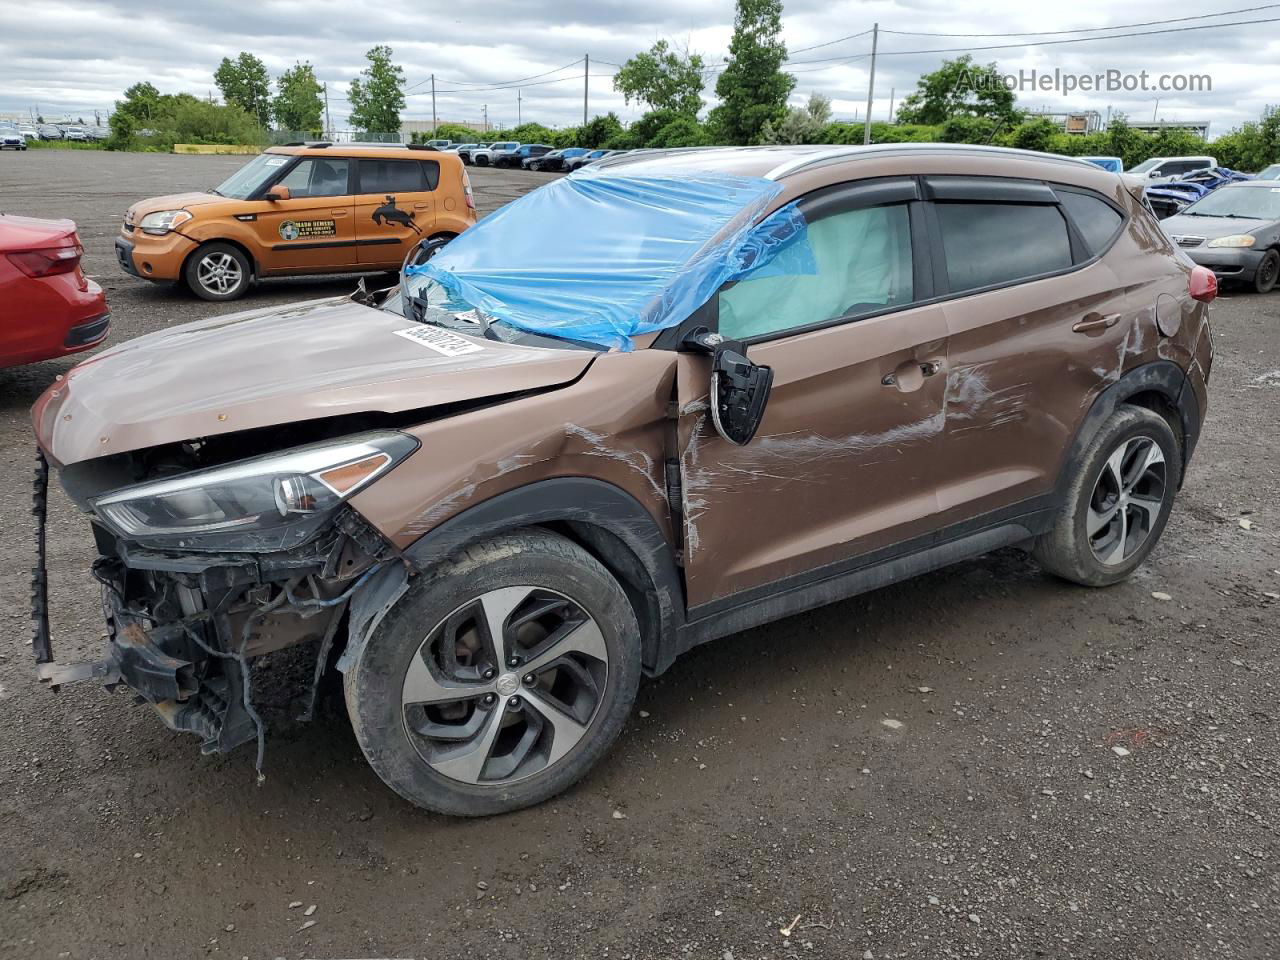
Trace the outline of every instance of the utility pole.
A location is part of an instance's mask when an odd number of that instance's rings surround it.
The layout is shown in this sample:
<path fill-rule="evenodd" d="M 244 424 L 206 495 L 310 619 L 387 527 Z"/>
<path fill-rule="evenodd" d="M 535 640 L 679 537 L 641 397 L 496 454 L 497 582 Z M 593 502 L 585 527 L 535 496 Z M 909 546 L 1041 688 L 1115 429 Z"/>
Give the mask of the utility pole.
<path fill-rule="evenodd" d="M 895 102 L 896 88 L 891 88 L 891 98 L 888 117 L 888 121 L 891 125 L 893 122 L 893 115 Z"/>
<path fill-rule="evenodd" d="M 487 105 L 486 103 L 483 107 L 483 127 L 485 132 L 488 132 Z"/>
<path fill-rule="evenodd" d="M 583 106 L 583 125 L 585 126 L 588 121 L 588 81 L 590 65 L 589 53 L 584 56 L 584 83 Z"/>
<path fill-rule="evenodd" d="M 329 100 L 327 90 L 327 81 L 322 85 L 323 89 L 325 102 L 325 124 L 324 139 L 328 140 L 332 139 L 333 134 L 329 110 Z"/>
<path fill-rule="evenodd" d="M 431 89 L 432 103 L 433 125 L 432 131 L 433 139 L 436 135 L 438 126 L 436 104 L 436 95 L 434 72 L 431 76 Z"/>
<path fill-rule="evenodd" d="M 873 101 L 876 58 L 878 35 L 878 22 L 873 24 L 869 83 L 867 103 L 867 112 L 864 125 L 864 145 L 869 145 L 871 141 L 871 120 Z"/>
<path fill-rule="evenodd" d="M 1157 117 L 1159 102 L 1158 96 L 1155 100 L 1155 104 L 1153 108 L 1153 114 L 1152 121 L 1153 123 L 1157 121 Z"/>
<path fill-rule="evenodd" d="M 518 88 L 517 93 L 517 126 L 522 126 L 522 93 Z"/>

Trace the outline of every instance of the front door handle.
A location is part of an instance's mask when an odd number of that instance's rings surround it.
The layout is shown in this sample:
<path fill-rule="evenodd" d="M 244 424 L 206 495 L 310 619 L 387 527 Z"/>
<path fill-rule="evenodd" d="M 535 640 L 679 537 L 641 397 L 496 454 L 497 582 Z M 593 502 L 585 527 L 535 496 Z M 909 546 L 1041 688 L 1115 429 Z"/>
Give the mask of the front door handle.
<path fill-rule="evenodd" d="M 1104 330 L 1113 326 L 1121 320 L 1121 314 L 1115 314 L 1103 316 L 1095 313 L 1091 313 L 1081 320 L 1075 323 L 1071 329 L 1075 332 L 1086 333 Z"/>
<path fill-rule="evenodd" d="M 331 216 L 338 217 L 343 217 L 348 215 L 348 210 L 344 209 L 335 209 L 331 211 Z"/>
<path fill-rule="evenodd" d="M 426 201 L 424 202 L 416 202 L 414 205 L 415 209 L 426 209 L 430 207 L 430 202 Z"/>
<path fill-rule="evenodd" d="M 942 370 L 943 362 L 937 359 L 917 362 L 912 361 L 902 365 L 894 371 L 884 375 L 880 383 L 885 386 L 895 386 L 905 390 L 915 389 L 919 385 L 915 383 L 914 368 L 918 367 L 921 377 L 932 377 Z"/>

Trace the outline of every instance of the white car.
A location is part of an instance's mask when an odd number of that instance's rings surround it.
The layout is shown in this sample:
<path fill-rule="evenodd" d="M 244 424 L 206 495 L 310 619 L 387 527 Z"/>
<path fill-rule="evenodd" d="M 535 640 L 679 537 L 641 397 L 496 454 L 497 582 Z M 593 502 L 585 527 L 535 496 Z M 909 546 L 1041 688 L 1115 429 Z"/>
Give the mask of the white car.
<path fill-rule="evenodd" d="M 64 139 L 71 141 L 76 141 L 87 142 L 90 138 L 89 132 L 84 127 L 76 126 L 67 126 L 63 128 Z"/>
<path fill-rule="evenodd" d="M 515 141 L 501 141 L 493 143 L 486 147 L 471 151 L 470 158 L 472 163 L 478 166 L 493 166 L 495 154 L 502 152 L 508 152 L 516 150 L 521 144 Z"/>
<path fill-rule="evenodd" d="M 16 127 L 27 141 L 38 140 L 39 134 L 35 127 L 27 124 L 22 124 Z"/>
<path fill-rule="evenodd" d="M 1183 156 L 1181 157 L 1153 157 L 1135 166 L 1127 171 L 1128 174 L 1141 177 L 1151 182 L 1165 182 L 1178 179 L 1190 173 L 1217 166 L 1217 159 L 1211 156 Z"/>

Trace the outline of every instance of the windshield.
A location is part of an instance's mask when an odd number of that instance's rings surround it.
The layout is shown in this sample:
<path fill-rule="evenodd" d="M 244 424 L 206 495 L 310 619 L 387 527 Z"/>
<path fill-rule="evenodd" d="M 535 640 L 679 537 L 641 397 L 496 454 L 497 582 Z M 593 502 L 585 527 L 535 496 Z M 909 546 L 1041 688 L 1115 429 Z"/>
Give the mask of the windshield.
<path fill-rule="evenodd" d="M 1280 180 L 1280 163 L 1276 163 L 1266 168 L 1257 175 L 1257 179 L 1266 180 Z"/>
<path fill-rule="evenodd" d="M 1130 169 L 1129 173 L 1145 173 L 1155 168 L 1160 162 L 1160 158 L 1153 158 L 1145 161 Z"/>
<path fill-rule="evenodd" d="M 1222 187 L 1210 193 L 1187 208 L 1184 213 L 1188 215 L 1215 216 L 1269 220 L 1280 220 L 1280 188 Z"/>
<path fill-rule="evenodd" d="M 290 159 L 288 155 L 263 153 L 246 164 L 215 188 L 214 192 L 225 197 L 244 200 L 254 195 L 288 163 Z"/>
<path fill-rule="evenodd" d="M 782 188 L 774 181 L 716 173 L 680 171 L 676 173 L 579 173 L 548 184 L 508 204 L 456 238 L 427 263 L 406 269 L 408 292 L 456 315 L 475 311 L 530 332 L 629 350 L 632 336 L 673 326 L 684 320 L 748 262 L 758 266 L 764 253 L 804 232 L 803 219 L 786 219 L 781 232 L 769 233 L 756 245 L 753 223 Z M 547 223 L 557 223 L 559 242 L 547 243 Z"/>

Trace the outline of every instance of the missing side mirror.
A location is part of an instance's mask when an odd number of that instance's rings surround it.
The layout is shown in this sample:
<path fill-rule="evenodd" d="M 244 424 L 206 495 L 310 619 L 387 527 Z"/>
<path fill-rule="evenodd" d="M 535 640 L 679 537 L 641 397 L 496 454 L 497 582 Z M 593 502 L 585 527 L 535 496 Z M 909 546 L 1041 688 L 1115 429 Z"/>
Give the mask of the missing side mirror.
<path fill-rule="evenodd" d="M 773 371 L 771 367 L 755 364 L 747 358 L 745 344 L 724 339 L 699 327 L 685 339 L 685 346 L 713 355 L 710 382 L 710 402 L 713 424 L 718 433 L 728 442 L 741 446 L 750 442 L 760 426 L 772 387 Z"/>

